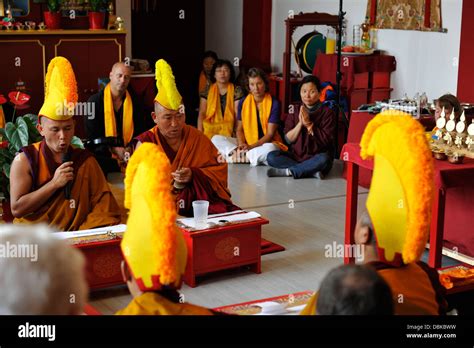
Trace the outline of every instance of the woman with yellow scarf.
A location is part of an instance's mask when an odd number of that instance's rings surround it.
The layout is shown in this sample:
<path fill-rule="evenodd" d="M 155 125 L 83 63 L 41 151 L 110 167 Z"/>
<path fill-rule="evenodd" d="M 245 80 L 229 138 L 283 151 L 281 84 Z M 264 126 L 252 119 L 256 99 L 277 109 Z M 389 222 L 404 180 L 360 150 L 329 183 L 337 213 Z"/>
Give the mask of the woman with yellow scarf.
<path fill-rule="evenodd" d="M 226 137 L 219 135 L 215 135 L 211 140 L 228 163 L 237 162 L 249 163 L 253 166 L 260 164 L 267 164 L 267 153 L 278 150 L 287 150 L 278 132 L 278 128 L 280 120 L 280 105 L 279 101 L 268 93 L 269 89 L 269 85 L 266 75 L 261 69 L 255 68 L 251 68 L 248 72 L 248 87 L 250 94 L 238 104 L 237 115 L 237 138 Z"/>
<path fill-rule="evenodd" d="M 210 75 L 212 84 L 205 92 L 200 94 L 201 98 L 198 120 L 198 129 L 201 131 L 210 139 L 215 135 L 222 135 L 230 137 L 235 133 L 237 125 L 235 115 L 239 101 L 243 96 L 243 92 L 241 88 L 233 84 L 235 73 L 232 65 L 229 61 L 218 59 L 214 65 Z"/>

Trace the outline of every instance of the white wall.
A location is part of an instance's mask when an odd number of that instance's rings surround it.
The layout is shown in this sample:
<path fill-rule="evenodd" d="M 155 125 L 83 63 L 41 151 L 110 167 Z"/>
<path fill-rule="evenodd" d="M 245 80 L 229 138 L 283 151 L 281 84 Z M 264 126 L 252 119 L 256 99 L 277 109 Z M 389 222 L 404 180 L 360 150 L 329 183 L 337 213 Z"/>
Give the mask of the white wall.
<path fill-rule="evenodd" d="M 132 28 L 131 21 L 132 23 L 131 14 L 131 0 L 116 0 L 116 15 L 120 17 L 124 20 L 124 24 L 126 32 L 126 57 L 132 58 Z"/>
<path fill-rule="evenodd" d="M 243 0 L 205 0 L 205 36 L 205 50 L 214 50 L 220 58 L 229 59 L 232 63 L 235 57 L 242 58 L 242 42 Z"/>
<path fill-rule="evenodd" d="M 400 98 L 406 93 L 411 97 L 417 92 L 426 92 L 430 100 L 438 97 L 448 91 L 455 94 L 457 90 L 458 67 L 456 63 L 459 56 L 460 36 L 461 28 L 462 0 L 442 0 L 442 15 L 443 27 L 448 29 L 448 33 L 442 33 L 396 30 L 378 30 L 378 48 L 395 57 L 397 61 L 397 69 L 392 75 L 391 85 L 394 89 L 392 93 L 392 98 Z M 286 29 L 284 21 L 291 9 L 296 14 L 300 12 L 326 12 L 332 14 L 337 14 L 339 9 L 339 2 L 334 0 L 273 0 L 272 27 L 272 51 L 271 58 L 274 70 L 282 72 L 283 56 Z M 348 42 L 352 43 L 352 25 L 363 23 L 366 13 L 367 0 L 344 0 L 344 9 L 348 23 Z M 314 29 L 310 26 L 297 28 L 293 36 L 295 44 L 305 34 Z M 321 27 L 317 30 L 326 35 L 326 30 Z M 292 70 L 296 70 L 297 66 L 293 59 Z"/>

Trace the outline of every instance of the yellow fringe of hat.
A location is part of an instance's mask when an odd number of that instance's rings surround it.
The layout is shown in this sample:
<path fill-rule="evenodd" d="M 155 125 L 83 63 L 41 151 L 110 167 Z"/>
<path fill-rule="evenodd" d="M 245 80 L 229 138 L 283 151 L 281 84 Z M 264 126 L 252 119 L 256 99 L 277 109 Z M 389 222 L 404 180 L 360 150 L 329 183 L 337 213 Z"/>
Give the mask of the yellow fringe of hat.
<path fill-rule="evenodd" d="M 167 109 L 171 110 L 178 111 L 182 102 L 182 97 L 177 89 L 174 75 L 170 66 L 165 60 L 161 59 L 156 62 L 155 70 L 156 80 L 156 84 L 158 92 L 154 100 Z"/>
<path fill-rule="evenodd" d="M 432 204 L 434 192 L 434 168 L 433 161 L 423 126 L 409 115 L 403 112 L 390 110 L 381 113 L 368 123 L 361 140 L 361 155 L 362 159 L 374 158 L 374 170 L 369 194 L 366 205 L 374 227 L 381 260 L 399 264 L 402 260 L 404 264 L 420 260 L 428 239 Z"/>
<path fill-rule="evenodd" d="M 39 112 L 39 117 L 44 116 L 53 120 L 62 121 L 70 119 L 74 116 L 74 109 L 78 100 L 77 84 L 74 72 L 70 63 L 66 58 L 59 56 L 52 59 L 49 63 L 45 80 L 45 98 L 44 103 Z"/>
<path fill-rule="evenodd" d="M 143 143 L 133 154 L 127 166 L 125 180 L 125 207 L 130 210 L 125 235 L 120 245 L 125 259 L 138 285 L 142 291 L 148 291 L 159 290 L 163 284 L 180 288 L 181 278 L 185 271 L 187 252 L 183 236 L 175 224 L 177 213 L 175 203 L 170 190 L 171 174 L 171 166 L 167 157 L 155 143 Z"/>

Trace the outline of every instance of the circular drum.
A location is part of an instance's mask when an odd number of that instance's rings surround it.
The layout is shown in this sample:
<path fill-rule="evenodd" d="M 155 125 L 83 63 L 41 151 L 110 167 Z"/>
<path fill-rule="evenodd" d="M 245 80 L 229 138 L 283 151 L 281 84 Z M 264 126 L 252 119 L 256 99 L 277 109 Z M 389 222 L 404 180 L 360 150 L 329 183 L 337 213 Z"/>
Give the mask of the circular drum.
<path fill-rule="evenodd" d="M 317 54 L 326 52 L 326 39 L 320 32 L 314 31 L 304 35 L 296 44 L 295 59 L 298 63 L 301 69 L 307 73 L 312 73 L 315 65 Z"/>

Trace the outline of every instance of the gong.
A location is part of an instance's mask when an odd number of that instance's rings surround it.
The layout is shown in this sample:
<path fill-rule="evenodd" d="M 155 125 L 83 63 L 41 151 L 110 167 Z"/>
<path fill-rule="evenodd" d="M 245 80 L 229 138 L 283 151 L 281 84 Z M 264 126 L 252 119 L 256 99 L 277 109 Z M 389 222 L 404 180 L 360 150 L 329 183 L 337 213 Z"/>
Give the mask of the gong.
<path fill-rule="evenodd" d="M 306 34 L 298 40 L 295 50 L 295 59 L 298 63 L 301 69 L 306 72 L 310 74 L 312 73 L 315 65 L 317 54 L 326 52 L 326 38 L 320 33 L 316 31 L 311 32 Z"/>

